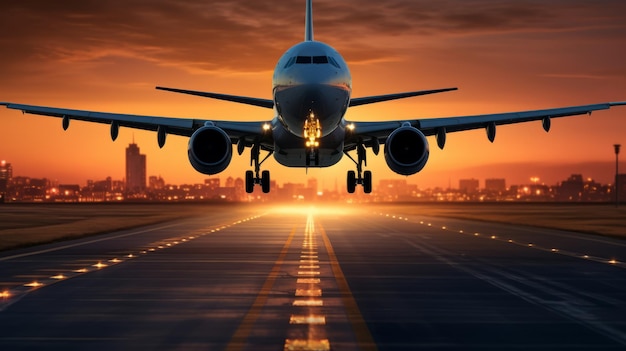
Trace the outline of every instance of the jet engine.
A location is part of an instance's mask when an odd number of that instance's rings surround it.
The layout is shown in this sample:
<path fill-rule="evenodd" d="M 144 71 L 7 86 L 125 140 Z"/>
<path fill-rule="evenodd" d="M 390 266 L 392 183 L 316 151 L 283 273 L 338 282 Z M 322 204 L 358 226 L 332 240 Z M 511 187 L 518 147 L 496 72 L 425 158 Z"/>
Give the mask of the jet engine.
<path fill-rule="evenodd" d="M 194 169 L 201 173 L 210 175 L 219 173 L 226 169 L 232 158 L 232 145 L 230 137 L 221 129 L 215 126 L 209 125 L 200 128 L 193 133 L 188 144 L 188 155 L 190 162 Z"/>
<path fill-rule="evenodd" d="M 389 168 L 395 172 L 402 175 L 411 175 L 420 171 L 425 165 L 429 156 L 429 145 L 423 133 L 417 129 L 407 124 L 393 131 L 387 138 L 384 151 L 385 159 Z"/>

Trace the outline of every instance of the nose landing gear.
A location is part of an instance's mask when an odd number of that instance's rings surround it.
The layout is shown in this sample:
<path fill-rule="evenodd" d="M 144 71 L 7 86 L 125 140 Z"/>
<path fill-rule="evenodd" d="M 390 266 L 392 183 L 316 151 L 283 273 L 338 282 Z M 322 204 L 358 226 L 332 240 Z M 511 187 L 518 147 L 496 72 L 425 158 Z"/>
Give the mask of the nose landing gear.
<path fill-rule="evenodd" d="M 303 135 L 306 140 L 305 144 L 307 149 L 306 158 L 306 165 L 307 167 L 311 166 L 311 162 L 313 161 L 315 166 L 319 166 L 319 142 L 318 140 L 321 136 L 321 126 L 319 120 L 315 116 L 313 112 L 310 112 L 309 117 L 305 122 L 304 128 Z"/>
<path fill-rule="evenodd" d="M 363 165 L 367 166 L 366 159 L 366 151 L 365 147 L 361 141 L 357 146 L 357 155 L 358 161 L 354 160 L 354 158 L 346 152 L 345 154 L 355 163 L 357 167 L 357 171 L 348 171 L 347 176 L 347 189 L 348 193 L 354 193 L 356 189 L 357 184 L 361 184 L 365 193 L 369 194 L 372 190 L 372 174 L 370 170 L 362 171 Z"/>

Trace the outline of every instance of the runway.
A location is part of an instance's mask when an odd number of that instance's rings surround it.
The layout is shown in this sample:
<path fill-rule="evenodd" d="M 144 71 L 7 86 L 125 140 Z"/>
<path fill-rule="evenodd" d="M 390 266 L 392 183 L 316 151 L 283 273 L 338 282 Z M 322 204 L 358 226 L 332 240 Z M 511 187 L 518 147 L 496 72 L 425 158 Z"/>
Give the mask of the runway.
<path fill-rule="evenodd" d="M 182 350 L 432 350 L 624 350 L 626 343 L 626 241 L 546 229 L 412 215 L 394 206 L 394 214 L 378 207 L 318 207 L 223 208 L 199 217 L 42 246 L 0 253 L 0 349 L 118 350 L 151 349 Z"/>

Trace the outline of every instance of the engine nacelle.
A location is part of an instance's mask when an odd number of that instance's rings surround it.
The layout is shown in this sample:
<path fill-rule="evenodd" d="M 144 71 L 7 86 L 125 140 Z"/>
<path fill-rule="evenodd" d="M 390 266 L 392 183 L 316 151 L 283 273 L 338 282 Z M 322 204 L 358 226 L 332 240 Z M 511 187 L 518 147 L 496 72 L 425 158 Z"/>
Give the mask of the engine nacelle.
<path fill-rule="evenodd" d="M 200 128 L 193 133 L 188 144 L 188 155 L 190 162 L 194 169 L 201 173 L 211 175 L 219 173 L 226 169 L 232 158 L 232 145 L 230 137 L 221 129 L 215 126 L 208 125 Z"/>
<path fill-rule="evenodd" d="M 406 125 L 394 130 L 387 138 L 384 151 L 385 159 L 389 168 L 395 172 L 402 175 L 411 175 L 420 171 L 425 165 L 429 156 L 429 145 L 423 133 L 412 126 Z"/>

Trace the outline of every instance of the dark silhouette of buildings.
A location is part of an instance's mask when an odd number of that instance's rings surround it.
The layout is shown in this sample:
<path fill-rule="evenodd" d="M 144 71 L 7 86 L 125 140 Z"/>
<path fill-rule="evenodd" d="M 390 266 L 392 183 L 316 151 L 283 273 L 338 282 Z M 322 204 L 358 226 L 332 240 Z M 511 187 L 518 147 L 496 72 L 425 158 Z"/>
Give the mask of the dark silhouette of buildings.
<path fill-rule="evenodd" d="M 140 154 L 139 148 L 136 143 L 131 143 L 126 150 L 126 190 L 127 194 L 140 194 L 145 192 L 146 188 L 146 154 Z"/>

